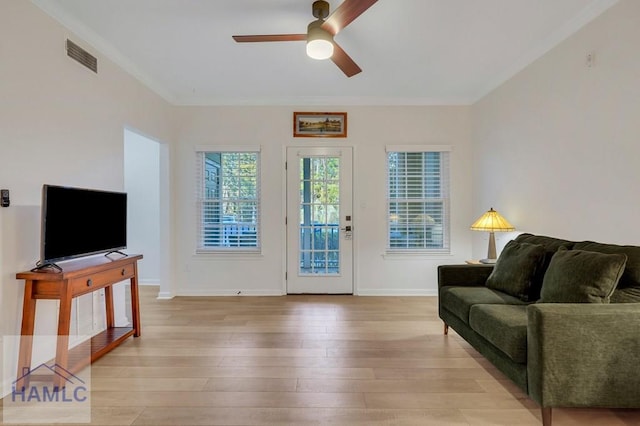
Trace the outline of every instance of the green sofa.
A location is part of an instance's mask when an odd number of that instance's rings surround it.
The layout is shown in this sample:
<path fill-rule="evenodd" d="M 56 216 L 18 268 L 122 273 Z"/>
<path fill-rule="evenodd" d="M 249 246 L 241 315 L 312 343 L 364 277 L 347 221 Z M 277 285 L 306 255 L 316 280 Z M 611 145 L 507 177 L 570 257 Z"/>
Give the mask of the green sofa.
<path fill-rule="evenodd" d="M 551 425 L 552 407 L 593 407 L 640 408 L 640 247 L 603 244 L 587 241 L 577 242 L 529 234 L 522 234 L 506 245 L 495 265 L 441 265 L 438 269 L 439 315 L 444 322 L 445 335 L 452 328 L 541 406 L 543 425 Z M 513 287 L 508 280 L 520 283 Z"/>

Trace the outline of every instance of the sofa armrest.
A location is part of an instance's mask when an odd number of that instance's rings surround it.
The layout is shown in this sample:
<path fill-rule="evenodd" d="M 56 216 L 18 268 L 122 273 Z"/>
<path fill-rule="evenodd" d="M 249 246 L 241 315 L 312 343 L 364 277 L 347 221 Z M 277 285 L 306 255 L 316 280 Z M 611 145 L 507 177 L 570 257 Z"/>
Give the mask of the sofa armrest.
<path fill-rule="evenodd" d="M 601 407 L 640 408 L 640 308 L 640 304 L 556 304 L 549 303 L 528 305 L 527 352 L 528 394 L 543 407 Z"/>
<path fill-rule="evenodd" d="M 494 265 L 489 264 L 485 265 L 471 265 L 465 264 L 463 265 L 442 265 L 438 266 L 438 288 L 441 288 L 445 286 L 484 286 L 487 279 L 491 273 Z"/>

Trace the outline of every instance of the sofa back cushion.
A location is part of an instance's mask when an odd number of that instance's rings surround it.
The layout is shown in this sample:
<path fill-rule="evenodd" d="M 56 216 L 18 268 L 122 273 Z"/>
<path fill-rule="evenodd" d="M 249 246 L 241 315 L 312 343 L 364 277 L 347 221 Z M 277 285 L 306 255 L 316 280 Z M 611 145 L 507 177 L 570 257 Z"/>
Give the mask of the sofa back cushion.
<path fill-rule="evenodd" d="M 501 291 L 524 301 L 532 301 L 537 299 L 537 294 L 532 297 L 531 291 L 535 277 L 539 274 L 544 262 L 545 250 L 542 245 L 525 243 L 520 243 L 513 240 L 506 244 L 486 282 L 486 287 L 495 290 Z"/>
<path fill-rule="evenodd" d="M 582 250 L 610 254 L 625 254 L 627 257 L 627 263 L 623 274 L 618 284 L 618 288 L 622 289 L 630 287 L 636 287 L 640 288 L 640 246 L 633 246 L 605 244 L 589 241 L 584 241 L 582 242 L 576 242 L 573 248 L 577 250 Z"/>
<path fill-rule="evenodd" d="M 640 287 L 627 287 L 625 288 L 616 288 L 616 289 L 611 296 L 610 303 L 640 303 Z"/>
<path fill-rule="evenodd" d="M 609 303 L 611 295 L 616 287 L 623 273 L 627 259 L 626 254 L 610 254 L 580 250 L 568 250 L 561 247 L 553 257 L 544 277 L 539 303 Z"/>
<path fill-rule="evenodd" d="M 575 243 L 572 241 L 551 237 L 538 235 L 534 235 L 529 233 L 524 233 L 519 235 L 515 239 L 515 241 L 523 243 L 524 242 L 534 244 L 539 244 L 543 246 L 547 252 L 554 253 L 561 247 L 565 247 L 571 249 Z"/>
<path fill-rule="evenodd" d="M 522 243 L 538 244 L 543 246 L 545 252 L 543 264 L 537 273 L 533 280 L 530 292 L 531 301 L 539 299 L 540 291 L 542 286 L 545 273 L 550 263 L 553 256 L 559 248 L 572 249 L 574 242 L 562 239 L 547 236 L 535 235 L 528 233 L 524 233 L 516 237 L 515 241 Z"/>

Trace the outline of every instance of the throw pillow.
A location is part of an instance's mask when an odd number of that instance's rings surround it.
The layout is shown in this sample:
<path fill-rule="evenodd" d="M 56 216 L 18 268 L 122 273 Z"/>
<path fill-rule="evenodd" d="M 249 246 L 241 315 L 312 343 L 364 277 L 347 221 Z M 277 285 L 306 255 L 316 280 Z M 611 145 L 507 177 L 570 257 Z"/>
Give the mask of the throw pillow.
<path fill-rule="evenodd" d="M 501 291 L 524 301 L 532 301 L 531 294 L 532 285 L 537 272 L 543 267 L 545 251 L 543 246 L 538 244 L 520 243 L 513 240 L 506 244 L 486 282 L 486 287 Z"/>
<path fill-rule="evenodd" d="M 616 289 L 635 287 L 640 287 L 640 246 L 605 244 L 588 241 L 584 241 L 582 242 L 577 242 L 573 248 L 580 250 L 590 251 L 611 254 L 625 254 L 627 257 L 627 262 L 623 273 Z"/>
<path fill-rule="evenodd" d="M 540 303 L 609 303 L 611 295 L 615 289 L 625 268 L 628 257 L 624 254 L 609 254 L 579 250 L 568 250 L 560 248 L 554 255 L 545 274 L 541 291 Z"/>

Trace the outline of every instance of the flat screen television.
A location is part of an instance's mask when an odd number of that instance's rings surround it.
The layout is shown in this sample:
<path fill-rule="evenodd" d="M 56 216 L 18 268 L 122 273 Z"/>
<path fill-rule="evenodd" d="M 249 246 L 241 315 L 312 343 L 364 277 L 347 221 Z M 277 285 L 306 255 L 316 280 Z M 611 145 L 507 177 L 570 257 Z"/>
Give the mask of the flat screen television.
<path fill-rule="evenodd" d="M 121 250 L 127 247 L 127 194 L 122 192 L 114 192 L 91 189 L 49 185 L 45 184 L 42 189 L 41 244 L 40 265 L 52 264 L 56 262 L 85 256 Z"/>

